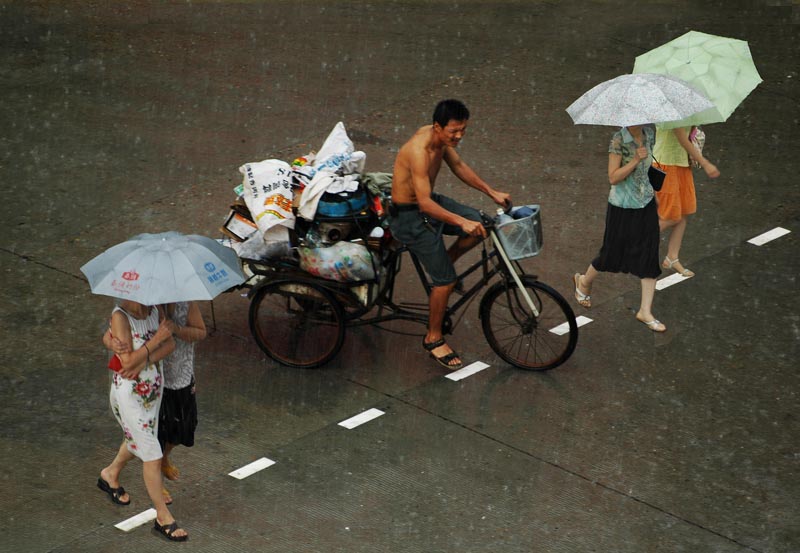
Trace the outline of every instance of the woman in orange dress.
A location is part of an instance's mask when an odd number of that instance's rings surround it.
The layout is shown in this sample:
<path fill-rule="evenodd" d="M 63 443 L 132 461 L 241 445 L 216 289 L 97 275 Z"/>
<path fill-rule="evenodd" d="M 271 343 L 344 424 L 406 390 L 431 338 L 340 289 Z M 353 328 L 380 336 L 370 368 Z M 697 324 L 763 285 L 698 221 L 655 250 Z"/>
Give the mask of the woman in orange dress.
<path fill-rule="evenodd" d="M 696 197 L 691 165 L 692 160 L 702 168 L 709 178 L 718 178 L 720 173 L 716 166 L 706 159 L 690 139 L 691 133 L 695 131 L 696 127 L 684 127 L 673 129 L 665 129 L 657 128 L 654 155 L 658 166 L 667 173 L 661 190 L 656 193 L 658 207 L 659 225 L 661 232 L 670 229 L 667 254 L 661 264 L 662 268 L 672 270 L 685 277 L 692 277 L 695 273 L 686 268 L 680 263 L 679 254 L 687 223 L 687 216 L 696 212 Z"/>

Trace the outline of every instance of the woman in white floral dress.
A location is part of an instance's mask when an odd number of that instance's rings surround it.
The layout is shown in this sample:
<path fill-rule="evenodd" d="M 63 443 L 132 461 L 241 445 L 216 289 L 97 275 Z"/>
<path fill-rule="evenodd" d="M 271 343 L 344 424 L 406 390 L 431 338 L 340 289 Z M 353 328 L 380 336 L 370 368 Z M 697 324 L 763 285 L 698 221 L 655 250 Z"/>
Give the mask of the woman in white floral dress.
<path fill-rule="evenodd" d="M 130 496 L 119 484 L 120 473 L 130 460 L 138 456 L 142 461 L 145 486 L 157 513 L 155 529 L 168 539 L 175 541 L 184 541 L 189 535 L 177 525 L 166 504 L 162 494 L 161 465 L 162 452 L 157 437 L 158 414 L 162 395 L 163 379 L 161 360 L 175 350 L 170 325 L 165 323 L 157 308 L 124 300 L 112 311 L 111 326 L 111 336 L 125 345 L 126 353 L 117 353 L 118 367 L 113 375 L 110 393 L 111 408 L 123 431 L 124 439 L 112 463 L 101 470 L 97 484 L 100 489 L 108 494 L 113 502 L 122 505 L 129 505 Z"/>

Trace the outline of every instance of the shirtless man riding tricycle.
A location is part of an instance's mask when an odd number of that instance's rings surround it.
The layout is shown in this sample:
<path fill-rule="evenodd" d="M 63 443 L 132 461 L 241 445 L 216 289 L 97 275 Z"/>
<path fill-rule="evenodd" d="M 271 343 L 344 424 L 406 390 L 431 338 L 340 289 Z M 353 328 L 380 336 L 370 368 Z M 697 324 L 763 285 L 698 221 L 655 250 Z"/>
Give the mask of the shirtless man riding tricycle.
<path fill-rule="evenodd" d="M 462 102 L 453 99 L 440 101 L 434 111 L 432 125 L 423 126 L 400 148 L 394 164 L 390 218 L 390 230 L 421 262 L 429 276 L 433 285 L 429 298 L 429 315 L 427 333 L 423 340 L 423 346 L 438 363 L 451 370 L 459 369 L 463 363 L 458 354 L 446 343 L 442 334 L 442 326 L 449 299 L 457 280 L 453 262 L 487 236 L 478 210 L 432 191 L 443 160 L 460 180 L 490 197 L 495 203 L 503 207 L 510 206 L 510 195 L 496 190 L 483 180 L 460 158 L 455 149 L 466 132 L 470 112 Z M 458 237 L 450 247 L 446 249 L 442 235 L 453 235 Z"/>

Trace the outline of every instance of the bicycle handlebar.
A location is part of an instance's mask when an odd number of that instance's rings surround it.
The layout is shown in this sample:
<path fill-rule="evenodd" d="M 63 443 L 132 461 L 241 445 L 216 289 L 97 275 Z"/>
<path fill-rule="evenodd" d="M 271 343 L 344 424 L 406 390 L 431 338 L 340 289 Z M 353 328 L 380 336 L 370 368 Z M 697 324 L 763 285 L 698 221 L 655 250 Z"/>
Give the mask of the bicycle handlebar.
<path fill-rule="evenodd" d="M 481 216 L 481 222 L 486 230 L 490 230 L 494 228 L 494 217 L 491 217 L 482 210 L 478 212 Z M 507 214 L 511 212 L 511 208 L 514 207 L 509 201 L 508 207 L 507 205 L 503 210 Z"/>
<path fill-rule="evenodd" d="M 481 221 L 484 227 L 489 230 L 495 227 L 494 219 L 488 215 L 482 210 L 480 210 Z M 509 215 L 513 207 L 513 203 L 509 201 L 507 205 L 503 208 L 505 213 Z"/>
<path fill-rule="evenodd" d="M 484 211 L 480 210 L 479 213 L 481 218 L 481 222 L 486 229 L 489 230 L 493 228 L 494 228 L 494 222 L 492 218 L 487 215 Z"/>

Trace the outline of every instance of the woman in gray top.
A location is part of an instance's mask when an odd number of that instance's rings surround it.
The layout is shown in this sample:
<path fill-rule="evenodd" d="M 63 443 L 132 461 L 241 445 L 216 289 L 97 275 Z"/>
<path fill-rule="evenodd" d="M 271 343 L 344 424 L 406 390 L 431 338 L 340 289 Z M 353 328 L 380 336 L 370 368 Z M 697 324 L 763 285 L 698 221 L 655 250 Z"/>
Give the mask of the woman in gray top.
<path fill-rule="evenodd" d="M 174 337 L 175 351 L 164 360 L 164 392 L 159 417 L 158 438 L 163 450 L 162 473 L 167 479 L 177 480 L 180 471 L 169 461 L 169 454 L 176 445 L 194 446 L 194 434 L 197 424 L 197 408 L 195 395 L 194 344 L 206 337 L 206 328 L 199 308 L 196 302 L 180 302 L 164 305 L 168 324 Z"/>

